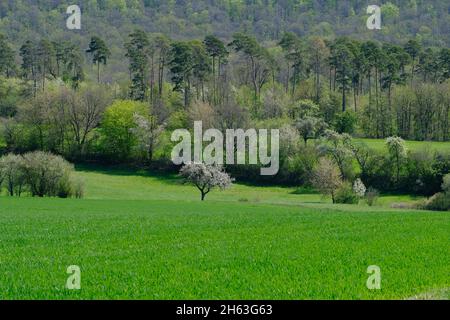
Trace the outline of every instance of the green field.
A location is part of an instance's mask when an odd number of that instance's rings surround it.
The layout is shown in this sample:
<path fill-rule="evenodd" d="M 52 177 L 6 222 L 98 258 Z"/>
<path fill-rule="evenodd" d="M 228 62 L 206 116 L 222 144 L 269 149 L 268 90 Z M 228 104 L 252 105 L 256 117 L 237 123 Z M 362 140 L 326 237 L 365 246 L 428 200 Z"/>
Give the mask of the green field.
<path fill-rule="evenodd" d="M 294 189 L 258 187 L 236 185 L 229 191 L 212 193 L 202 204 L 194 187 L 181 185 L 177 178 L 123 170 L 96 170 L 84 167 L 78 173 L 86 179 L 86 198 L 82 200 L 68 199 L 0 198 L 0 299 L 30 298 L 85 299 L 353 299 L 428 298 L 449 298 L 450 277 L 450 214 L 388 209 L 391 201 L 409 201 L 408 197 L 384 197 L 379 207 L 353 206 L 334 206 L 316 194 L 295 194 Z M 382 271 L 382 291 L 370 291 L 366 287 L 368 265 L 378 265 Z M 65 289 L 68 265 L 80 265 L 82 276 L 80 292 Z"/>
<path fill-rule="evenodd" d="M 433 150 L 431 151 L 446 152 L 446 153 L 450 152 L 450 142 L 422 141 L 406 141 L 406 146 L 410 151 Z M 386 151 L 386 140 L 380 139 L 356 139 L 356 140 L 364 143 L 371 148 L 378 151 Z"/>

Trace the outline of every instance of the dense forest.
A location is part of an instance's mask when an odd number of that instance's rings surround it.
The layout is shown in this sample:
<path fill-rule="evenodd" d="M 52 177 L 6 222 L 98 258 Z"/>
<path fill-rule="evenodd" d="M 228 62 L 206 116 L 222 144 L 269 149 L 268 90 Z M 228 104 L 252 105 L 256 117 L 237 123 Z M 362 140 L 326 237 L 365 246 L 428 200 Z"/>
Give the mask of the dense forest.
<path fill-rule="evenodd" d="M 336 163 L 343 178 L 352 182 L 358 175 L 369 185 L 385 190 L 399 190 L 431 194 L 440 190 L 440 182 L 450 167 L 449 155 L 435 154 L 425 150 L 422 155 L 407 155 L 401 139 L 446 141 L 450 140 L 450 58 L 448 21 L 449 5 L 443 1 L 393 1 L 382 4 L 383 26 L 381 31 L 369 31 L 366 26 L 368 1 L 204 1 L 155 1 L 94 0 L 82 2 L 82 30 L 74 31 L 65 29 L 65 1 L 3 1 L 0 7 L 0 115 L 2 119 L 2 153 L 24 153 L 36 150 L 52 151 L 74 161 L 90 161 L 155 164 L 170 163 L 171 131 L 180 128 L 192 128 L 194 120 L 202 120 L 204 128 L 275 128 L 281 130 L 280 173 L 274 181 L 291 184 L 308 183 L 308 176 L 321 156 L 327 155 Z M 379 154 L 353 141 L 351 137 L 392 138 L 395 153 Z M 254 181 L 256 168 L 230 169 Z"/>
<path fill-rule="evenodd" d="M 13 45 L 18 49 L 22 43 L 28 39 L 36 39 L 44 36 L 56 41 L 70 40 L 79 46 L 85 47 L 93 34 L 101 35 L 107 40 L 111 50 L 111 64 L 105 71 L 105 79 L 112 82 L 120 80 L 127 71 L 127 67 L 123 62 L 124 46 L 128 35 L 137 27 L 147 32 L 163 34 L 175 40 L 200 39 L 211 33 L 226 41 L 230 41 L 233 34 L 237 32 L 252 34 L 261 42 L 279 41 L 284 32 L 292 32 L 302 37 L 309 36 L 318 36 L 330 39 L 340 36 L 349 36 L 361 40 L 375 40 L 401 44 L 407 39 L 415 38 L 425 46 L 449 46 L 450 42 L 450 3 L 445 0 L 416 0 L 374 1 L 352 0 L 347 1 L 331 0 L 204 0 L 200 1 L 180 0 L 81 0 L 77 1 L 59 0 L 2 0 L 0 4 L 0 32 L 15 40 Z M 82 11 L 82 28 L 79 32 L 70 31 L 65 28 L 66 10 L 70 4 L 78 4 Z M 366 29 L 367 6 L 377 4 L 381 6 L 383 15 L 382 30 L 375 32 Z"/>

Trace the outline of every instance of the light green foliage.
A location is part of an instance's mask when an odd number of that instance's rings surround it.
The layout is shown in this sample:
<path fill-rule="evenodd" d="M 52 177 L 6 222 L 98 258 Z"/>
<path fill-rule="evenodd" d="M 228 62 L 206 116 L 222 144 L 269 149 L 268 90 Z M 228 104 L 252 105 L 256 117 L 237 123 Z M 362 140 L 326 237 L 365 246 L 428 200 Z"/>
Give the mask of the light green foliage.
<path fill-rule="evenodd" d="M 106 154 L 115 155 L 116 159 L 125 159 L 130 156 L 131 151 L 137 142 L 136 138 L 133 134 L 132 129 L 136 127 L 134 116 L 136 114 L 144 115 L 148 114 L 147 107 L 144 103 L 127 100 L 121 100 L 114 103 L 106 109 L 103 120 L 101 123 L 101 128 L 102 138 L 101 147 Z"/>
<path fill-rule="evenodd" d="M 16 114 L 19 104 L 23 101 L 23 95 L 24 87 L 20 80 L 11 78 L 12 79 L 7 79 L 1 76 L 0 77 L 0 116 L 4 117 L 8 117 L 13 116 Z"/>
<path fill-rule="evenodd" d="M 383 14 L 383 17 L 389 20 L 395 19 L 399 18 L 400 14 L 400 9 L 394 4 L 390 2 L 388 2 L 380 7 Z"/>

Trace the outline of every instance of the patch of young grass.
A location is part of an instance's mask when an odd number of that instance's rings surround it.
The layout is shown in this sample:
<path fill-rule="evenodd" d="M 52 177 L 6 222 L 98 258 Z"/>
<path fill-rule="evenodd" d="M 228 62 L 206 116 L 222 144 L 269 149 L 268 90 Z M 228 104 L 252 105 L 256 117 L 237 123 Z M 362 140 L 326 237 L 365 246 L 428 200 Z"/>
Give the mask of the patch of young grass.
<path fill-rule="evenodd" d="M 447 213 L 370 211 L 365 209 L 350 211 L 345 209 L 287 206 L 231 202 L 167 200 L 97 200 L 10 198 L 2 198 L 0 209 L 0 299 L 242 299 L 370 299 L 405 298 L 449 286 L 450 256 L 448 255 L 450 219 Z M 368 265 L 379 265 L 382 271 L 382 291 L 370 291 L 366 287 Z M 81 269 L 81 291 L 71 291 L 64 288 L 67 279 L 66 268 L 70 265 L 78 265 Z"/>
<path fill-rule="evenodd" d="M 419 151 L 428 148 L 433 151 L 444 152 L 448 153 L 450 149 L 450 142 L 423 141 L 406 141 L 406 147 L 411 151 Z M 387 151 L 386 144 L 386 139 L 354 139 L 357 141 L 363 142 L 369 147 L 375 150 L 380 151 Z"/>
<path fill-rule="evenodd" d="M 142 170 L 83 167 L 77 173 L 85 179 L 86 199 L 66 199 L 0 198 L 0 299 L 292 299 L 372 299 L 405 298 L 449 287 L 450 258 L 448 254 L 450 221 L 448 213 L 389 209 L 389 203 L 415 200 L 407 196 L 381 196 L 379 207 L 370 208 L 365 205 L 336 205 L 309 190 L 275 187 L 256 187 L 237 184 L 225 192 L 212 192 L 203 203 L 195 187 L 183 185 L 176 175 L 155 175 Z M 382 269 L 382 291 L 370 291 L 365 287 L 367 266 L 375 264 Z M 64 288 L 67 278 L 66 270 L 69 265 L 80 265 L 82 273 L 82 289 L 74 292 Z"/>
<path fill-rule="evenodd" d="M 182 180 L 174 174 L 156 174 L 141 170 L 109 168 L 109 169 L 85 166 L 78 169 L 78 175 L 85 180 L 85 194 L 88 199 L 142 200 L 171 200 L 196 201 L 200 200 L 200 194 L 195 187 L 183 184 Z M 216 190 L 207 195 L 206 201 L 226 201 L 237 202 L 245 198 L 248 202 L 255 203 L 301 205 L 307 206 L 312 205 L 327 206 L 331 204 L 331 198 L 325 198 L 308 188 L 279 187 L 273 186 L 254 186 L 235 183 L 231 188 L 222 192 Z M 406 195 L 381 196 L 378 202 L 378 206 L 389 208 L 392 202 L 413 202 L 421 199 Z M 365 207 L 365 202 L 361 201 L 360 206 Z"/>

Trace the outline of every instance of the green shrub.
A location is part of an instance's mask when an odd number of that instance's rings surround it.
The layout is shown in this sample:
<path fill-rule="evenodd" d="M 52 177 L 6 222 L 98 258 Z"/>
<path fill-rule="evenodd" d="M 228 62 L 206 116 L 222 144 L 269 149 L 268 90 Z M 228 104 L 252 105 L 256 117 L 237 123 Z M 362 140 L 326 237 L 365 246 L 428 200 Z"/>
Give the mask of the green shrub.
<path fill-rule="evenodd" d="M 56 196 L 60 198 L 68 198 L 72 196 L 73 194 L 73 188 L 69 177 L 65 177 L 61 179 L 57 188 Z"/>
<path fill-rule="evenodd" d="M 443 177 L 442 189 L 445 193 L 449 194 L 450 192 L 450 174 L 448 174 Z"/>
<path fill-rule="evenodd" d="M 357 194 L 354 191 L 351 184 L 347 183 L 344 183 L 337 191 L 335 197 L 335 203 L 342 204 L 358 204 L 359 202 L 359 198 Z"/>
<path fill-rule="evenodd" d="M 429 210 L 438 211 L 450 211 L 450 193 L 437 193 L 437 194 L 430 198 L 425 204 L 425 209 Z"/>
<path fill-rule="evenodd" d="M 74 169 L 73 165 L 68 162 L 61 157 L 45 152 L 38 151 L 23 155 L 24 163 L 24 172 L 27 183 L 33 196 L 37 196 L 41 197 L 48 196 L 63 196 L 67 192 L 70 176 Z"/>
<path fill-rule="evenodd" d="M 5 186 L 10 196 L 20 196 L 24 189 L 25 185 L 25 178 L 23 168 L 23 158 L 19 155 L 10 154 L 3 156 L 0 160 L 0 185 Z"/>
<path fill-rule="evenodd" d="M 61 157 L 45 152 L 38 151 L 36 152 L 28 153 L 22 156 L 20 155 L 9 154 L 0 158 L 0 180 L 6 187 L 11 196 L 15 195 L 19 196 L 25 188 L 30 191 L 32 196 L 44 197 L 45 196 L 65 198 L 71 197 L 75 197 L 79 198 L 83 196 L 83 184 L 81 180 L 73 176 L 74 170 L 73 165 L 65 160 Z"/>
<path fill-rule="evenodd" d="M 77 177 L 72 179 L 72 188 L 73 192 L 72 196 L 73 196 L 78 199 L 80 199 L 84 197 L 84 180 L 80 179 L 82 178 Z"/>
<path fill-rule="evenodd" d="M 340 134 L 345 133 L 352 134 L 355 130 L 355 128 L 357 121 L 356 115 L 352 112 L 347 111 L 336 115 L 334 125 L 335 130 Z"/>

